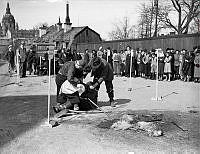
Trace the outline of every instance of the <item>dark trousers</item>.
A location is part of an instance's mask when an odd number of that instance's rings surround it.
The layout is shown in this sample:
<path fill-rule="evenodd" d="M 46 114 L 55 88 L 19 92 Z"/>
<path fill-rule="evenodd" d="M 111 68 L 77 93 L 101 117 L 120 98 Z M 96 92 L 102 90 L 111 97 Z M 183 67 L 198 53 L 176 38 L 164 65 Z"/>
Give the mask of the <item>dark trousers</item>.
<path fill-rule="evenodd" d="M 59 94 L 57 101 L 57 103 L 62 104 L 69 103 L 73 105 L 74 104 L 79 104 L 80 103 L 80 99 L 79 94 L 80 93 L 76 92 L 72 94 L 65 94 L 63 93 Z"/>
<path fill-rule="evenodd" d="M 60 91 L 60 89 L 62 85 L 67 79 L 67 77 L 63 75 L 59 74 L 56 75 L 55 83 L 56 81 L 57 91 L 57 99 Z"/>
<path fill-rule="evenodd" d="M 108 96 L 110 100 L 110 102 L 113 101 L 114 95 L 113 85 L 112 80 L 110 81 L 104 81 L 105 83 L 106 88 Z M 100 85 L 95 88 L 98 90 L 99 90 L 100 86 Z M 95 83 L 96 82 L 95 78 L 93 82 Z M 98 93 L 97 96 L 98 98 Z"/>
<path fill-rule="evenodd" d="M 25 77 L 26 75 L 26 70 L 27 66 L 26 61 L 24 62 L 20 62 L 19 67 L 19 73 L 20 77 Z"/>

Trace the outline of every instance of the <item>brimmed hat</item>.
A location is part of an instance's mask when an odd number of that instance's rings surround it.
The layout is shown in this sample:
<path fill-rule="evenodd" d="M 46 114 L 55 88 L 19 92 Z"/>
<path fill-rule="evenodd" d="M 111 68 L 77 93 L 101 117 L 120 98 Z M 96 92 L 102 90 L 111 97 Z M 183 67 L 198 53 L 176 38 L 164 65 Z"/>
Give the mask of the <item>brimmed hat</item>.
<path fill-rule="evenodd" d="M 94 57 L 91 61 L 91 65 L 92 69 L 96 69 L 99 68 L 102 62 L 101 58 L 99 57 Z"/>
<path fill-rule="evenodd" d="M 102 57 L 103 53 L 103 52 L 99 50 L 98 52 L 97 50 L 97 55 L 98 57 Z"/>

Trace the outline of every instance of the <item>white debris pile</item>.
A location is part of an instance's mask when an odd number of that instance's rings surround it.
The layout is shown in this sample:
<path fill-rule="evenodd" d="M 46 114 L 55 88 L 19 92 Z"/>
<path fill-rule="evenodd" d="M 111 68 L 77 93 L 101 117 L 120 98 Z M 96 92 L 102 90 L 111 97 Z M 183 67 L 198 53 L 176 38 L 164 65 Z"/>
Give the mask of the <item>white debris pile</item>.
<path fill-rule="evenodd" d="M 161 136 L 163 133 L 161 129 L 159 127 L 158 123 L 154 122 L 148 122 L 142 121 L 138 121 L 138 116 L 132 115 L 128 115 L 126 114 L 122 116 L 119 121 L 115 122 L 111 127 L 111 129 L 118 130 L 125 130 L 129 129 L 137 131 L 138 130 L 142 130 L 146 132 L 150 136 L 155 136 L 153 137 Z"/>
<path fill-rule="evenodd" d="M 149 136 L 153 136 L 157 137 L 162 135 L 163 133 L 161 129 L 159 129 L 159 127 L 157 123 L 153 122 L 149 122 L 139 121 L 141 122 L 137 122 L 137 129 L 143 130 L 147 132 Z"/>

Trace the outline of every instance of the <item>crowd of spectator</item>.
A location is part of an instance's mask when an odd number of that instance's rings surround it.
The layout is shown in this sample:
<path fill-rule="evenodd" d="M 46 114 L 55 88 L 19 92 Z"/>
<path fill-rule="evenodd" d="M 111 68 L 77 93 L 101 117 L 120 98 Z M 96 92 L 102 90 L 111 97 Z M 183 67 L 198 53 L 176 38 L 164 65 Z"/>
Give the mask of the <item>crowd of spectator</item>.
<path fill-rule="evenodd" d="M 121 76 L 130 77 L 142 77 L 142 78 L 155 80 L 158 72 L 158 80 L 162 81 L 163 80 L 170 81 L 177 80 L 181 80 L 187 82 L 193 81 L 196 82 L 200 82 L 200 46 L 194 47 L 192 51 L 188 51 L 185 49 L 177 50 L 168 47 L 164 52 L 162 49 L 151 49 L 153 50 L 139 49 L 134 50 L 128 45 L 125 50 L 113 50 L 109 47 L 105 49 L 101 47 L 97 50 L 90 51 L 87 49 L 82 53 L 80 53 L 75 50 L 72 51 L 63 49 L 58 51 L 55 58 L 56 64 L 55 62 L 56 73 L 63 64 L 68 61 L 73 61 L 77 60 L 84 59 L 86 63 L 89 63 L 92 58 L 97 56 L 102 58 L 106 60 L 112 66 L 114 74 L 117 77 Z M 21 78 L 26 76 L 26 71 L 29 71 L 29 75 L 33 74 L 40 75 L 47 75 L 48 71 L 48 51 L 41 57 L 37 55 L 35 51 L 31 48 L 27 51 L 25 50 L 23 42 L 22 47 L 18 49 L 19 53 L 20 74 Z M 14 52 L 10 45 L 8 51 L 6 54 L 6 58 L 9 63 L 9 73 L 16 68 L 15 66 L 16 62 Z M 54 63 L 54 59 L 52 59 L 51 68 L 53 73 Z"/>
<path fill-rule="evenodd" d="M 158 72 L 158 80 L 162 81 L 163 80 L 167 81 L 180 80 L 187 82 L 193 81 L 196 82 L 200 82 L 200 47 L 194 47 L 193 51 L 188 51 L 185 49 L 179 50 L 175 50 L 171 48 L 167 48 L 164 52 L 162 49 L 153 49 L 149 51 L 145 49 L 132 50 L 130 46 L 126 46 L 128 47 L 124 50 L 119 51 L 115 50 L 111 50 L 108 46 L 104 51 L 101 46 L 98 51 L 92 50 L 92 56 L 98 56 L 105 59 L 110 63 L 113 68 L 114 73 L 116 77 L 120 76 L 133 77 L 143 77 L 141 78 L 156 80 L 156 75 Z"/>

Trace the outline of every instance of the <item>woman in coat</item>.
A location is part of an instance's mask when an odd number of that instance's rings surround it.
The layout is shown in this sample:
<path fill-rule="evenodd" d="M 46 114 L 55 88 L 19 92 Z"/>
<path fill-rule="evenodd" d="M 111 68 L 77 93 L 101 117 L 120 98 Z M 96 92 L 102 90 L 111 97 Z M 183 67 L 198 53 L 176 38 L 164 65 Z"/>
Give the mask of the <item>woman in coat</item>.
<path fill-rule="evenodd" d="M 188 81 L 189 82 L 193 76 L 194 70 L 194 57 L 191 52 L 188 52 L 186 55 L 185 60 L 183 66 L 184 81 Z"/>
<path fill-rule="evenodd" d="M 197 50 L 197 48 L 195 52 L 194 67 L 194 82 L 200 82 L 200 49 Z"/>
<path fill-rule="evenodd" d="M 159 81 L 162 81 L 163 80 L 164 68 L 164 58 L 165 60 L 164 53 L 163 55 L 158 57 L 158 77 Z"/>
<path fill-rule="evenodd" d="M 184 78 L 183 70 L 183 66 L 185 59 L 185 52 L 184 48 L 181 52 L 180 56 L 179 57 L 179 71 L 180 79 L 183 80 Z"/>
<path fill-rule="evenodd" d="M 177 49 L 176 52 L 174 55 L 174 79 L 179 79 L 180 78 L 179 73 L 179 69 L 180 65 L 179 58 L 180 57 L 179 52 Z"/>
<path fill-rule="evenodd" d="M 167 80 L 170 81 L 171 81 L 171 61 L 172 57 L 170 56 L 168 52 L 167 51 L 166 56 L 164 60 L 165 65 L 164 66 L 164 73 L 168 74 L 167 75 Z"/>
<path fill-rule="evenodd" d="M 152 80 L 156 79 L 156 75 L 157 71 L 156 73 L 157 69 L 157 58 L 154 52 L 153 51 L 151 58 L 151 78 Z"/>

